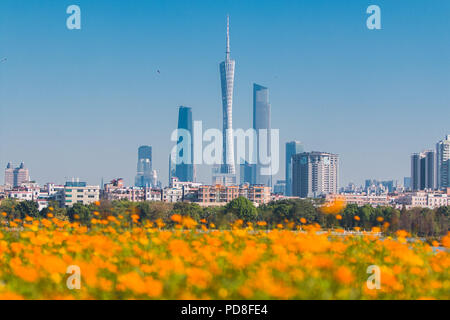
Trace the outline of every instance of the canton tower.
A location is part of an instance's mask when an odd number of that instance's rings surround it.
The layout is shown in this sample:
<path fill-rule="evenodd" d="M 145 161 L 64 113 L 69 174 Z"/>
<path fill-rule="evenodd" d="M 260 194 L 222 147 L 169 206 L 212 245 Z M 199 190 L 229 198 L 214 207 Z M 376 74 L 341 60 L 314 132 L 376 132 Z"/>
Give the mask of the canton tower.
<path fill-rule="evenodd" d="M 234 146 L 232 126 L 232 109 L 233 93 L 234 81 L 235 61 L 230 58 L 230 47 L 229 24 L 229 18 L 227 15 L 227 25 L 226 48 L 226 58 L 220 65 L 221 84 L 222 92 L 223 116 L 223 160 L 220 173 L 225 174 L 235 174 L 234 153 Z"/>

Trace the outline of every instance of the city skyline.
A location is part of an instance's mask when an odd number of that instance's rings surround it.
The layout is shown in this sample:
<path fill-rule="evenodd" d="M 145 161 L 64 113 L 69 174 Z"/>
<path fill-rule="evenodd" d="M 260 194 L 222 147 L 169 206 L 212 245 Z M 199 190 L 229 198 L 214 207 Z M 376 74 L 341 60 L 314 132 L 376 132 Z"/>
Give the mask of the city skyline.
<path fill-rule="evenodd" d="M 180 27 L 191 26 L 189 40 L 194 42 L 184 54 L 192 66 L 180 66 L 177 53 L 163 59 L 152 41 L 145 45 L 133 42 L 147 29 L 139 24 L 144 20 L 139 15 L 137 25 L 132 24 L 127 27 L 138 33 L 127 42 L 135 49 L 144 48 L 157 55 L 146 60 L 138 54 L 137 63 L 143 63 L 145 75 L 133 63 L 117 66 L 121 81 L 106 80 L 112 75 L 105 71 L 120 58 L 111 52 L 120 42 L 101 38 L 109 55 L 97 46 L 78 57 L 74 53 L 78 46 L 93 45 L 93 37 L 105 31 L 99 23 L 88 19 L 79 34 L 57 29 L 57 22 L 48 22 L 54 39 L 41 33 L 45 28 L 37 22 L 31 32 L 21 25 L 33 11 L 39 17 L 58 12 L 58 6 L 50 4 L 48 13 L 6 0 L 2 5 L 0 16 L 6 11 L 21 13 L 15 21 L 2 19 L 2 28 L 17 28 L 17 37 L 7 35 L 0 40 L 3 55 L 8 57 L 7 63 L 2 64 L 0 71 L 1 124 L 0 164 L 3 168 L 11 159 L 15 164 L 24 161 L 32 174 L 32 178 L 42 183 L 49 181 L 61 182 L 75 176 L 97 185 L 103 176 L 107 180 L 122 175 L 130 186 L 135 174 L 135 151 L 138 145 L 153 145 L 155 161 L 153 165 L 163 181 L 167 181 L 167 155 L 172 146 L 169 131 L 176 128 L 176 106 L 192 105 L 194 120 L 203 120 L 208 127 L 220 127 L 220 84 L 217 78 L 217 62 L 223 49 L 223 20 L 228 10 L 233 18 L 234 54 L 239 62 L 236 77 L 234 106 L 236 127 L 249 128 L 251 124 L 251 83 L 263 83 L 270 88 L 273 108 L 273 127 L 281 129 L 280 154 L 284 154 L 284 142 L 296 139 L 303 141 L 307 151 L 326 150 L 340 155 L 342 186 L 350 182 L 360 183 L 368 177 L 400 180 L 409 173 L 408 159 L 412 153 L 427 146 L 431 147 L 448 132 L 448 88 L 450 67 L 444 57 L 449 55 L 448 34 L 443 32 L 449 24 L 438 16 L 432 21 L 426 17 L 418 17 L 420 33 L 408 30 L 392 17 L 401 13 L 400 5 L 383 5 L 384 28 L 377 35 L 364 29 L 364 4 L 356 1 L 350 3 L 351 22 L 332 20 L 332 12 L 342 13 L 341 9 L 331 3 L 324 15 L 330 19 L 319 26 L 311 20 L 317 13 L 318 5 L 301 3 L 290 7 L 311 9 L 309 16 L 300 10 L 304 28 L 291 28 L 281 40 L 296 32 L 301 33 L 302 47 L 275 39 L 284 24 L 279 18 L 272 29 L 263 26 L 257 16 L 253 27 L 246 26 L 243 20 L 249 9 L 245 4 L 242 13 L 233 5 L 208 6 L 203 10 L 212 10 L 212 17 L 193 22 L 196 16 L 180 3 L 177 8 L 189 15 L 170 29 L 168 39 L 178 40 L 185 36 Z M 338 52 L 343 68 L 335 65 L 336 57 L 324 53 L 336 46 L 335 40 L 342 40 L 338 33 L 325 34 L 324 40 L 312 38 L 316 31 L 311 26 L 325 30 L 338 21 L 351 36 L 344 44 L 358 39 L 364 50 L 353 52 L 343 50 Z M 197 71 L 196 79 L 189 77 L 182 82 L 175 81 L 175 69 L 180 67 L 183 73 Z M 92 15 L 100 14 L 100 5 L 80 1 L 81 8 Z M 302 57 L 305 63 L 293 62 L 294 55 L 289 50 L 280 54 L 275 48 L 282 43 Z M 363 74 L 354 71 L 369 61 L 364 71 L 376 79 L 369 84 L 362 85 Z M 46 41 L 31 54 L 25 48 L 33 44 L 32 34 Z M 392 46 L 390 53 L 380 50 L 391 44 L 401 34 L 411 42 Z M 426 127 L 419 111 L 435 113 L 438 117 Z M 433 28 L 437 30 L 431 47 L 426 50 L 422 48 Z M 266 15 L 271 6 L 263 1 L 257 14 Z M 343 72 L 345 68 L 350 77 L 338 81 L 335 72 Z M 202 171 L 198 180 L 208 182 L 209 170 Z M 173 14 L 160 7 L 168 21 L 161 21 L 170 24 Z M 68 145 L 65 150 L 51 146 L 50 141 Z M 395 93 L 386 81 L 391 76 L 396 82 Z M 280 167 L 274 181 L 284 176 L 284 167 Z M 98 76 L 89 71 L 99 61 L 104 61 L 97 66 Z M 173 98 L 167 95 L 168 87 L 177 89 Z M 120 6 L 114 1 L 110 12 L 117 13 Z M 14 119 L 20 116 L 22 125 L 18 131 Z M 365 54 L 365 58 L 349 62 L 357 54 Z M 133 89 L 123 87 L 123 81 L 134 83 Z M 413 70 L 425 76 L 408 78 Z M 420 132 L 412 131 L 411 126 L 425 126 Z M 288 12 L 277 8 L 279 14 L 293 18 Z M 274 44 L 269 48 L 261 41 L 266 38 Z M 449 5 L 443 1 L 436 6 L 444 10 Z M 200 34 L 198 28 L 206 26 L 212 29 Z M 171 49 L 171 43 L 163 42 L 163 49 Z M 317 95 L 319 91 L 326 91 L 329 98 Z M 365 98 L 370 91 L 375 95 L 374 100 Z M 62 67 L 63 72 L 57 73 L 52 65 Z M 250 32 L 260 27 L 263 35 Z M 376 54 L 367 52 L 366 48 L 376 48 Z M 199 43 L 207 39 L 210 49 Z M 17 43 L 19 39 L 28 39 L 29 43 Z M 433 65 L 425 61 L 427 57 L 433 58 Z M 118 32 L 119 40 L 126 41 L 122 34 Z M 403 59 L 400 69 L 394 65 Z M 297 72 L 294 83 L 291 71 Z M 314 68 L 307 67 L 305 62 L 312 63 Z M 371 62 L 379 71 L 371 70 Z M 111 94 L 114 101 L 104 98 Z M 102 86 L 92 83 L 95 78 Z M 370 131 L 366 122 L 373 123 Z M 282 62 L 276 57 L 284 57 L 286 61 Z M 113 32 L 121 30 L 113 25 Z M 163 95 L 155 94 L 162 88 Z M 149 87 L 151 95 L 144 94 Z M 42 144 L 34 142 L 37 136 Z M 268 60 L 277 67 L 267 65 Z"/>

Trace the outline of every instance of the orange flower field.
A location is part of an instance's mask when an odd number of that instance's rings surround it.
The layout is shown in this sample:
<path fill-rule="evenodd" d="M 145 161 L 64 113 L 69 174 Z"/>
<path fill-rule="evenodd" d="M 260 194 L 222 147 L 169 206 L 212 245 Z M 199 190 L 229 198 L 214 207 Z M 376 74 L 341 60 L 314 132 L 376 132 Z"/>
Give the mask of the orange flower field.
<path fill-rule="evenodd" d="M 434 250 L 432 246 L 418 241 L 408 243 L 406 232 L 397 232 L 397 237 L 381 239 L 370 233 L 348 236 L 327 231 L 319 232 L 318 225 L 303 225 L 289 230 L 287 225 L 268 231 L 263 221 L 253 225 L 237 221 L 229 230 L 219 231 L 205 221 L 198 225 L 192 219 L 175 215 L 171 219 L 177 223 L 174 229 L 165 230 L 162 221 L 140 223 L 138 216 L 94 219 L 90 228 L 54 218 L 51 214 L 45 219 L 35 220 L 29 217 L 23 220 L 4 221 L 0 230 L 0 299 L 450 299 L 450 234 L 433 244 L 448 248 L 443 250 Z M 368 289 L 367 280 L 372 275 L 366 271 L 370 265 L 378 265 L 380 272 L 380 289 Z M 78 266 L 81 276 L 78 289 L 69 287 L 72 275 L 67 272 L 69 266 Z"/>

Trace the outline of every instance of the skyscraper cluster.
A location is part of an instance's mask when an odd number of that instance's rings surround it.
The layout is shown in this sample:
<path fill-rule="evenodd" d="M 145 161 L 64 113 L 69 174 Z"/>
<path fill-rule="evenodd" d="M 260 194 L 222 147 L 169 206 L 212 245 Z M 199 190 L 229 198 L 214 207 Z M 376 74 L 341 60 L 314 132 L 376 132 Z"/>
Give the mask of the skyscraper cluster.
<path fill-rule="evenodd" d="M 450 188 L 450 135 L 448 135 L 436 144 L 436 150 L 428 150 L 418 153 L 411 154 L 411 176 L 410 189 L 414 191 L 430 189 L 431 190 L 438 190 Z"/>

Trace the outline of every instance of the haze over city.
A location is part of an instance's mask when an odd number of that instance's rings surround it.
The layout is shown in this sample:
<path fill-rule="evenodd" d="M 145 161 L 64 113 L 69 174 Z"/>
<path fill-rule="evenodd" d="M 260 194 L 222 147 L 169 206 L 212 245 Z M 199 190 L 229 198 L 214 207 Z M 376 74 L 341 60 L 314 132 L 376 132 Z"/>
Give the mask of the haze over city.
<path fill-rule="evenodd" d="M 35 1 L 21 2 L 5 0 L 0 4 L 0 57 L 8 57 L 0 67 L 0 182 L 7 162 L 25 162 L 33 179 L 41 183 L 51 181 L 60 183 L 75 176 L 96 185 L 102 179 L 122 177 L 131 185 L 136 174 L 137 149 L 141 145 L 151 145 L 153 149 L 153 167 L 165 185 L 168 179 L 168 156 L 173 146 L 169 136 L 177 126 L 178 106 L 192 106 L 193 119 L 203 121 L 204 128 L 222 128 L 222 109 L 219 64 L 225 57 L 226 15 L 230 15 L 231 51 L 236 63 L 233 109 L 233 128 L 252 128 L 252 86 L 255 82 L 270 89 L 272 128 L 280 129 L 280 169 L 274 180 L 284 177 L 284 143 L 291 140 L 301 140 L 306 151 L 327 151 L 340 155 L 340 186 L 350 182 L 361 183 L 368 178 L 400 180 L 410 174 L 410 155 L 432 147 L 448 133 L 450 114 L 450 23 L 446 15 L 450 10 L 449 1 L 437 1 L 431 9 L 425 1 L 377 1 L 382 10 L 383 30 L 369 31 L 365 24 L 367 1 L 350 1 L 344 6 L 333 1 L 292 1 L 283 6 L 267 1 L 240 3 L 229 1 L 171 1 L 170 6 L 162 1 L 139 1 L 125 6 L 123 1 L 77 1 L 82 11 L 82 30 L 70 31 L 65 26 L 67 1 Z M 209 184 L 211 171 L 206 167 L 198 167 L 197 180 Z"/>

